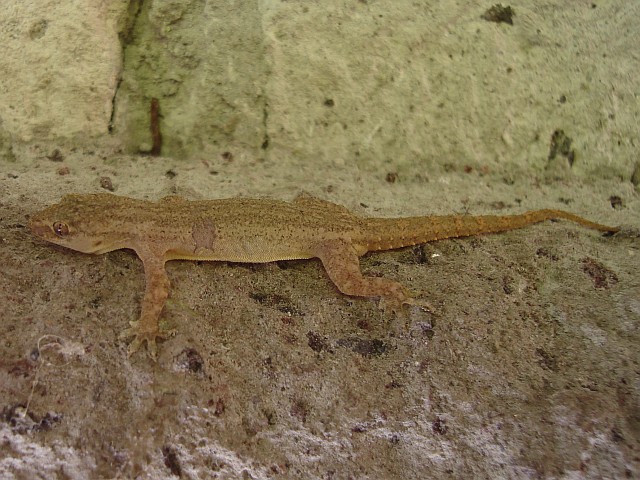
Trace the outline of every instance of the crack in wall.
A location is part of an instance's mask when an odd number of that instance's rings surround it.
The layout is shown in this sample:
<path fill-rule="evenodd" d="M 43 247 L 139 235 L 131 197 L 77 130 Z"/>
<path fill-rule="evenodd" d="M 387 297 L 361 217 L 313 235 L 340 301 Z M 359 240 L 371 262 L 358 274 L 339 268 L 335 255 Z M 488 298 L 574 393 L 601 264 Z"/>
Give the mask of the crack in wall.
<path fill-rule="evenodd" d="M 111 101 L 111 110 L 108 125 L 108 131 L 110 135 L 114 133 L 115 127 L 115 120 L 117 104 L 117 100 L 124 74 L 127 47 L 131 42 L 133 38 L 133 33 L 137 24 L 140 14 L 142 10 L 143 0 L 130 0 L 126 14 L 123 18 L 123 24 L 118 32 L 121 50 L 121 67 Z"/>

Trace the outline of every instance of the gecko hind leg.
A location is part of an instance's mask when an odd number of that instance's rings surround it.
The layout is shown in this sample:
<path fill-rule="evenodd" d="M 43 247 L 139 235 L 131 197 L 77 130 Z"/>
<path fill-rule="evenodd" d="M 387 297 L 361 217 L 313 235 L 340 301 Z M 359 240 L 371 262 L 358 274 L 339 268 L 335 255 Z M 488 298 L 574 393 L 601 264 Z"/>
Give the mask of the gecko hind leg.
<path fill-rule="evenodd" d="M 396 313 L 401 313 L 403 305 L 408 304 L 431 310 L 430 306 L 426 303 L 412 298 L 407 288 L 398 282 L 384 278 L 363 276 L 360 268 L 359 257 L 355 248 L 350 242 L 343 240 L 330 240 L 322 243 L 317 246 L 314 253 L 320 258 L 329 277 L 342 293 L 353 296 L 381 297 L 381 307 L 385 310 L 391 310 Z"/>

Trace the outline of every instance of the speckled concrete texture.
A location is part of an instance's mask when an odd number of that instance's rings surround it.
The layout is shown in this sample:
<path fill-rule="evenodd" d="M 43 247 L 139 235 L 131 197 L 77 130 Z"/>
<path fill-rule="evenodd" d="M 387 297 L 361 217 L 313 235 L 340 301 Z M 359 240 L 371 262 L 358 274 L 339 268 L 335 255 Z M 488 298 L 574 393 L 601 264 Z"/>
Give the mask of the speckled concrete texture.
<path fill-rule="evenodd" d="M 484 478 L 527 479 L 634 478 L 640 475 L 640 280 L 638 123 L 640 58 L 635 53 L 640 5 L 635 2 L 510 2 L 512 24 L 487 20 L 491 2 L 336 1 L 314 2 L 282 1 L 6 1 L 0 15 L 0 260 L 0 478 L 43 478 L 256 478 Z M 157 364 L 140 354 L 129 358 L 119 333 L 137 318 L 144 287 L 142 263 L 128 250 L 93 257 L 42 243 L 26 229 L 27 216 L 69 193 L 103 192 L 152 199 L 175 193 L 193 199 L 245 196 L 291 199 L 302 192 L 340 203 L 361 215 L 505 214 L 538 208 L 562 208 L 599 222 L 625 226 L 622 233 L 608 237 L 567 222 L 549 222 L 505 234 L 443 241 L 362 258 L 363 271 L 398 280 L 435 307 L 434 313 L 409 308 L 404 318 L 385 315 L 373 300 L 340 295 L 316 260 L 255 265 L 220 262 L 170 262 L 172 293 L 162 319 L 179 333 L 160 344 Z M 158 99 L 162 154 L 151 157 L 150 104 Z"/>

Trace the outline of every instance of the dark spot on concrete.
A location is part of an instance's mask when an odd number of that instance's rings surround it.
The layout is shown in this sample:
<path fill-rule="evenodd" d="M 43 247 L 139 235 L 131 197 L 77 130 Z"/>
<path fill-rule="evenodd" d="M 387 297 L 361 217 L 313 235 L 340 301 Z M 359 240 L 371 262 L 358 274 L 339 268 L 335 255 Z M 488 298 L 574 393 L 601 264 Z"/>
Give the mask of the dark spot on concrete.
<path fill-rule="evenodd" d="M 386 343 L 378 339 L 363 339 L 351 337 L 349 338 L 339 339 L 335 344 L 341 347 L 345 347 L 351 349 L 352 351 L 365 357 L 377 357 L 382 355 L 388 351 L 389 347 Z"/>
<path fill-rule="evenodd" d="M 557 361 L 554 356 L 550 354 L 542 348 L 537 348 L 536 353 L 540 358 L 538 361 L 541 367 L 551 371 L 556 372 L 559 370 Z"/>
<path fill-rule="evenodd" d="M 36 429 L 36 431 L 47 431 L 51 430 L 54 426 L 62 420 L 63 416 L 64 415 L 52 412 L 47 412 L 40 420 Z"/>
<path fill-rule="evenodd" d="M 429 246 L 428 248 L 425 244 L 421 244 L 410 247 L 407 251 L 408 255 L 401 255 L 400 261 L 403 263 L 419 265 L 426 265 L 430 263 Z"/>
<path fill-rule="evenodd" d="M 536 251 L 536 256 L 547 258 L 553 261 L 558 261 L 559 259 L 558 255 L 553 253 L 546 248 L 542 247 Z"/>
<path fill-rule="evenodd" d="M 262 292 L 253 292 L 248 296 L 262 305 L 274 308 L 283 313 L 290 315 L 304 315 L 301 311 L 292 305 L 290 299 L 278 294 Z"/>
<path fill-rule="evenodd" d="M 8 369 L 8 373 L 13 376 L 18 377 L 27 378 L 35 368 L 36 364 L 29 360 L 25 359 L 21 359 L 13 363 Z"/>
<path fill-rule="evenodd" d="M 447 433 L 448 429 L 445 420 L 442 419 L 438 417 L 433 421 L 432 426 L 432 432 L 437 435 L 444 435 Z"/>
<path fill-rule="evenodd" d="M 625 206 L 621 197 L 616 195 L 612 195 L 609 199 L 612 208 L 617 209 L 621 209 Z"/>
<path fill-rule="evenodd" d="M 330 345 L 326 337 L 324 337 L 315 332 L 311 331 L 307 333 L 308 342 L 308 346 L 313 350 L 317 352 L 325 351 L 332 352 Z"/>
<path fill-rule="evenodd" d="M 46 156 L 46 158 L 53 162 L 60 162 L 64 161 L 64 156 L 60 151 L 59 149 L 54 149 L 50 155 Z"/>
<path fill-rule="evenodd" d="M 214 415 L 218 417 L 222 415 L 224 413 L 226 406 L 224 401 L 222 398 L 218 398 L 215 405 Z"/>
<path fill-rule="evenodd" d="M 115 190 L 111 178 L 106 176 L 101 176 L 99 182 L 100 180 L 100 184 L 101 188 L 105 189 L 112 192 Z"/>
<path fill-rule="evenodd" d="M 622 442 L 624 441 L 624 437 L 621 432 L 617 427 L 613 427 L 611 430 L 611 438 L 613 442 L 618 443 Z"/>
<path fill-rule="evenodd" d="M 429 363 L 427 360 L 423 360 L 419 363 L 417 371 L 422 374 L 424 373 L 428 373 L 429 371 Z"/>
<path fill-rule="evenodd" d="M 32 410 L 26 411 L 25 405 L 21 404 L 17 404 L 10 406 L 5 406 L 0 414 L 0 420 L 8 424 L 15 433 L 22 434 L 29 434 L 49 431 L 58 423 L 63 419 L 63 415 L 55 412 L 47 412 L 44 416 L 38 417 Z"/>
<path fill-rule="evenodd" d="M 290 412 L 292 416 L 299 418 L 304 424 L 310 412 L 310 408 L 307 402 L 301 399 L 297 399 L 293 401 Z"/>
<path fill-rule="evenodd" d="M 102 302 L 102 297 L 100 296 L 96 296 L 89 301 L 89 304 L 90 308 L 95 309 L 99 308 L 101 306 Z"/>
<path fill-rule="evenodd" d="M 368 331 L 372 330 L 372 326 L 370 321 L 367 319 L 359 319 L 356 324 L 358 328 L 363 330 Z"/>
<path fill-rule="evenodd" d="M 386 175 L 385 180 L 389 183 L 395 183 L 399 180 L 399 176 L 398 173 L 394 172 L 388 172 Z"/>
<path fill-rule="evenodd" d="M 618 278 L 616 274 L 594 259 L 586 257 L 582 260 L 582 268 L 584 272 L 592 278 L 595 288 L 600 289 L 607 289 L 618 283 Z"/>
<path fill-rule="evenodd" d="M 513 26 L 513 17 L 515 13 L 511 6 L 502 6 L 502 4 L 496 4 L 484 12 L 481 16 L 481 18 L 487 21 L 498 23 L 506 23 Z"/>
<path fill-rule="evenodd" d="M 162 453 L 165 466 L 169 469 L 173 476 L 174 475 L 180 477 L 182 476 L 182 471 L 178 456 L 176 450 L 171 446 L 166 445 L 162 447 Z"/>
<path fill-rule="evenodd" d="M 555 159 L 559 155 L 564 156 L 569 163 L 569 166 L 572 166 L 575 160 L 575 150 L 571 149 L 572 139 L 566 135 L 562 129 L 556 129 L 553 133 L 551 138 L 548 159 L 550 161 Z"/>
<path fill-rule="evenodd" d="M 47 31 L 48 25 L 47 20 L 43 19 L 32 24 L 32 26 L 30 27 L 28 35 L 31 40 L 35 40 L 43 37 Z"/>
<path fill-rule="evenodd" d="M 434 327 L 435 325 L 435 320 L 432 320 L 430 323 L 422 322 L 418 324 L 418 325 L 423 336 L 430 340 L 434 337 L 435 333 Z"/>
<path fill-rule="evenodd" d="M 195 374 L 203 373 L 204 369 L 204 362 L 202 357 L 195 349 L 191 348 L 184 348 L 175 358 L 175 362 L 178 367 L 182 370 L 186 370 L 192 373 L 197 373 Z"/>
<path fill-rule="evenodd" d="M 516 290 L 516 283 L 514 279 L 510 274 L 507 274 L 503 276 L 502 280 L 502 284 L 503 292 L 508 295 L 513 294 Z"/>
<path fill-rule="evenodd" d="M 264 410 L 263 413 L 267 421 L 268 425 L 272 426 L 277 424 L 277 417 L 275 412 L 270 410 Z"/>

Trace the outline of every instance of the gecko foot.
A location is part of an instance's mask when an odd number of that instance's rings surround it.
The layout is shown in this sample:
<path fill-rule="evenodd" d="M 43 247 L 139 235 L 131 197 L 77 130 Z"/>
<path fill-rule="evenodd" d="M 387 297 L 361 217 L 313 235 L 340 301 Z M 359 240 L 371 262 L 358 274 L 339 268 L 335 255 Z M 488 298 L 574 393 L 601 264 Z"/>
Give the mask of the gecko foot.
<path fill-rule="evenodd" d="M 131 327 L 124 330 L 119 336 L 119 338 L 125 340 L 129 338 L 134 337 L 129 345 L 128 352 L 128 356 L 131 357 L 145 342 L 147 345 L 147 352 L 153 361 L 157 361 L 157 351 L 156 338 L 164 339 L 174 335 L 177 331 L 174 329 L 161 330 L 157 328 L 147 331 L 142 330 L 139 321 L 131 321 L 130 323 Z"/>

